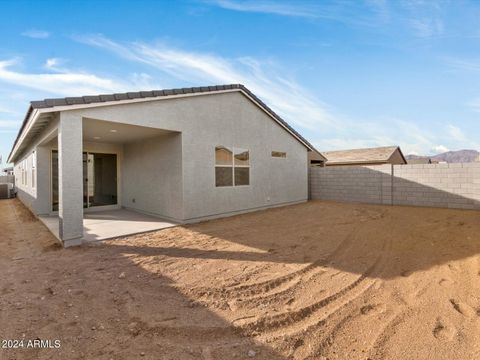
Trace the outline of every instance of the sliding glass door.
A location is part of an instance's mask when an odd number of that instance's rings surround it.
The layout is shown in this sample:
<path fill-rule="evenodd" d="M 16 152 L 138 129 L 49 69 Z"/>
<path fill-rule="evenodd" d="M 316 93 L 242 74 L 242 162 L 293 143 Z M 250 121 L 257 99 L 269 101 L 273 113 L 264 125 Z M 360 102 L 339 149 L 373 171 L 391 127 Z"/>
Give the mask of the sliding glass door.
<path fill-rule="evenodd" d="M 83 200 L 84 208 L 117 204 L 117 158 L 116 154 L 106 154 L 83 152 Z M 52 152 L 52 211 L 58 211 L 58 153 L 56 150 Z"/>
<path fill-rule="evenodd" d="M 117 204 L 117 158 L 116 154 L 84 153 L 84 207 L 102 206 L 109 205 L 113 205 Z"/>

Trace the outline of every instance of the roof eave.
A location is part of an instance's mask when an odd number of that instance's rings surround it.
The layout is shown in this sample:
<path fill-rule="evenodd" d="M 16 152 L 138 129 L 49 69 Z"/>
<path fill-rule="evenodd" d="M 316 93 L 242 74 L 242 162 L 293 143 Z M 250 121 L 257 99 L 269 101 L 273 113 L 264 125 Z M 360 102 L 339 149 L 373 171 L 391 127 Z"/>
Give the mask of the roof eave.
<path fill-rule="evenodd" d="M 353 165 L 372 164 L 387 164 L 387 161 L 389 160 L 367 160 L 365 161 L 353 161 L 347 162 L 349 161 L 337 162 L 328 161 L 327 160 L 326 165 Z"/>
<path fill-rule="evenodd" d="M 24 137 L 24 131 L 31 118 L 33 113 L 37 113 L 36 109 L 33 108 L 31 104 L 30 104 L 18 133 L 11 150 L 9 155 L 7 159 L 7 163 L 11 163 L 20 143 L 21 145 L 21 139 L 23 135 Z"/>
<path fill-rule="evenodd" d="M 239 91 L 254 103 L 295 138 L 306 147 L 308 151 L 316 152 L 327 161 L 324 155 L 317 150 L 302 136 L 247 88 L 241 84 L 233 84 L 229 85 L 222 85 L 192 88 L 174 89 L 144 92 L 139 93 L 146 96 L 128 96 L 130 93 L 123 94 L 125 98 L 121 99 L 117 96 L 122 94 L 104 95 L 94 96 L 101 101 L 84 102 L 80 103 L 74 101 L 78 98 L 50 99 L 39 101 L 32 101 L 21 126 L 11 151 L 8 157 L 9 162 L 14 159 L 18 148 L 26 134 L 24 131 L 31 118 L 32 113 L 43 113 L 74 110 L 91 107 L 108 106 L 119 104 L 151 101 L 176 98 L 181 97 L 187 97 Z M 85 101 L 90 97 L 86 96 L 81 98 Z"/>

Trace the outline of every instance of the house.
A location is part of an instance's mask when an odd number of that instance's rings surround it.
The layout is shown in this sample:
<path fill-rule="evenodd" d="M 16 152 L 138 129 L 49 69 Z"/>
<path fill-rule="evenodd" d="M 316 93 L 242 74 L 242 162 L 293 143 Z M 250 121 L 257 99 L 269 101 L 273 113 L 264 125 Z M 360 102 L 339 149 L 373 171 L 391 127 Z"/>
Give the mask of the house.
<path fill-rule="evenodd" d="M 407 159 L 407 164 L 432 164 L 432 160 L 430 158 L 426 157 L 417 157 L 419 158 L 415 158 Z"/>
<path fill-rule="evenodd" d="M 9 176 L 13 175 L 13 167 L 11 166 L 4 168 L 1 173 L 0 176 Z"/>
<path fill-rule="evenodd" d="M 179 223 L 188 223 L 260 209 L 306 201 L 308 197 L 308 152 L 316 152 L 313 146 L 243 85 L 227 85 L 53 99 L 32 101 L 9 157 L 9 162 L 13 162 L 18 196 L 36 215 L 58 215 L 58 235 L 65 247 L 80 244 L 83 234 L 83 214 L 88 212 L 123 208 L 156 216 Z"/>
<path fill-rule="evenodd" d="M 316 151 L 310 151 L 308 154 L 308 158 L 310 166 L 317 167 L 324 167 L 327 161 L 326 157 L 321 154 L 320 152 Z"/>
<path fill-rule="evenodd" d="M 365 148 L 345 150 L 322 152 L 322 153 L 327 159 L 326 166 L 346 166 L 359 165 L 363 166 L 370 165 L 393 164 L 408 164 L 399 146 L 389 146 L 387 147 Z"/>

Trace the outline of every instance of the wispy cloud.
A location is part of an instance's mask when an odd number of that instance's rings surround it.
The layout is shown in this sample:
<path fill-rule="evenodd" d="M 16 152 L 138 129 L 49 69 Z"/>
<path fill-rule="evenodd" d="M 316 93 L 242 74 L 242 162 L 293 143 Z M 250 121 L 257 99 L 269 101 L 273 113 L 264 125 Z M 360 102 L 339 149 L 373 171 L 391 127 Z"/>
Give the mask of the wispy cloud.
<path fill-rule="evenodd" d="M 17 129 L 19 125 L 20 122 L 19 121 L 11 120 L 0 120 L 0 129 Z"/>
<path fill-rule="evenodd" d="M 401 145 L 405 153 L 428 154 L 443 140 L 442 132 L 434 132 L 421 128 L 418 122 L 388 117 L 377 118 L 369 121 L 354 116 L 351 118 L 343 115 L 323 102 L 308 90 L 300 85 L 290 76 L 288 71 L 272 60 L 262 60 L 252 57 L 228 58 L 210 53 L 188 51 L 163 44 L 131 43 L 120 43 L 100 35 L 76 37 L 77 41 L 111 52 L 122 58 L 156 69 L 160 77 L 170 79 L 166 81 L 175 86 L 188 84 L 194 86 L 201 85 L 231 83 L 243 83 L 291 124 L 308 132 L 308 139 L 321 150 L 374 146 Z M 446 127 L 443 133 L 447 134 L 455 129 Z"/>
<path fill-rule="evenodd" d="M 444 33 L 444 7 L 440 2 L 409 0 L 405 0 L 399 3 L 406 11 L 407 23 L 412 31 L 413 35 L 419 38 L 427 39 L 439 36 Z"/>
<path fill-rule="evenodd" d="M 438 154 L 450 151 L 446 146 L 442 145 L 438 145 L 434 147 L 431 150 L 434 154 Z"/>
<path fill-rule="evenodd" d="M 63 70 L 58 67 L 60 66 L 65 62 L 64 59 L 58 58 L 48 58 L 45 63 L 44 66 L 45 69 L 53 71 L 61 71 Z"/>
<path fill-rule="evenodd" d="M 476 98 L 472 100 L 466 105 L 473 111 L 476 112 L 480 112 L 480 98 Z"/>
<path fill-rule="evenodd" d="M 476 137 L 471 135 L 457 126 L 452 124 L 448 124 L 446 133 L 450 140 L 452 140 L 462 148 L 466 148 L 479 149 L 480 147 L 480 143 Z"/>
<path fill-rule="evenodd" d="M 472 72 L 480 72 L 480 59 L 466 59 L 450 58 L 446 58 L 445 60 L 447 64 L 448 65 L 452 68 L 458 70 Z"/>
<path fill-rule="evenodd" d="M 300 17 L 313 18 L 318 17 L 317 10 L 315 7 L 297 3 L 291 4 L 282 3 L 278 1 L 273 1 L 257 0 L 253 1 L 245 0 L 247 1 L 229 0 L 212 0 L 206 2 L 225 9 L 243 12 L 251 12 L 271 14 L 286 16 Z"/>
<path fill-rule="evenodd" d="M 24 31 L 21 35 L 35 39 L 44 39 L 49 38 L 51 34 L 47 31 L 43 30 L 32 29 L 30 30 Z"/>
<path fill-rule="evenodd" d="M 448 124 L 447 127 L 447 135 L 448 133 L 450 137 L 457 141 L 461 142 L 465 142 L 466 140 L 466 136 L 460 128 L 454 125 L 450 124 Z"/>
<path fill-rule="evenodd" d="M 275 63 L 267 61 L 263 61 L 250 57 L 228 59 L 217 55 L 186 51 L 164 45 L 153 45 L 141 43 L 120 44 L 102 36 L 76 37 L 76 39 L 84 43 L 110 51 L 120 56 L 139 63 L 146 64 L 174 78 L 193 85 L 200 85 L 216 83 L 241 83 L 245 85 L 272 107 L 282 116 L 292 123 L 307 129 L 313 130 L 322 125 L 328 124 L 333 125 L 333 118 L 329 111 L 328 107 L 299 85 L 292 79 L 275 71 Z"/>
<path fill-rule="evenodd" d="M 438 18 L 419 18 L 417 19 L 411 19 L 410 24 L 416 36 L 422 38 L 430 38 L 434 36 L 439 35 L 443 33 L 443 21 Z"/>
<path fill-rule="evenodd" d="M 303 1 L 288 2 L 279 0 L 203 0 L 202 2 L 208 5 L 215 6 L 232 11 L 253 13 L 302 18 L 311 19 L 320 19 L 333 21 L 351 25 L 358 25 L 371 27 L 387 22 L 390 17 L 388 7 L 384 0 L 367 0 L 366 2 L 354 1 L 325 1 L 321 2 Z"/>
<path fill-rule="evenodd" d="M 381 117 L 366 121 L 358 118 L 350 119 L 345 119 L 345 125 L 340 131 L 336 131 L 324 133 L 323 128 L 318 137 L 313 142 L 319 149 L 328 150 L 383 146 L 394 145 L 400 145 L 404 154 L 425 154 L 430 153 L 437 140 L 435 135 L 430 132 L 426 132 L 416 122 L 390 117 Z"/>
<path fill-rule="evenodd" d="M 0 104 L 0 114 L 16 114 L 16 111 L 15 111 L 6 105 Z"/>
<path fill-rule="evenodd" d="M 56 69 L 56 73 L 27 73 L 16 71 L 13 68 L 19 63 L 18 59 L 4 60 L 0 62 L 0 82 L 9 83 L 17 87 L 21 87 L 38 90 L 42 92 L 58 95 L 71 96 L 126 91 L 139 89 L 139 85 L 145 85 L 145 79 L 143 78 L 140 84 L 136 82 L 139 78 L 135 78 L 134 74 L 130 81 L 126 80 L 119 80 L 111 78 L 98 76 L 92 73 L 65 69 Z M 47 61 L 46 65 L 53 67 L 56 61 Z"/>
<path fill-rule="evenodd" d="M 21 121 L 11 120 L 0 120 L 0 133 L 5 134 L 11 133 L 15 133 L 18 129 L 20 127 Z"/>

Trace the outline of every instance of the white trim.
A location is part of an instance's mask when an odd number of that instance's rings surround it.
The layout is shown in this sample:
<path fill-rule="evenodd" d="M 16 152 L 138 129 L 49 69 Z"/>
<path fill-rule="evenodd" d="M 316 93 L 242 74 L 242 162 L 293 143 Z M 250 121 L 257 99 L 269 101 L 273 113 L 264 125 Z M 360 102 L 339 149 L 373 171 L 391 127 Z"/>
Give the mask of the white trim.
<path fill-rule="evenodd" d="M 18 150 L 18 147 L 21 145 L 27 134 L 37 119 L 39 114 L 38 109 L 34 109 L 30 115 L 26 125 L 21 134 L 12 152 L 7 161 L 11 163 L 11 160 L 15 155 Z"/>
<path fill-rule="evenodd" d="M 30 116 L 26 126 L 23 130 L 21 135 L 13 150 L 8 162 L 14 157 L 20 145 L 40 114 L 62 111 L 72 111 L 80 109 L 117 105 L 137 103 L 172 99 L 196 96 L 204 96 L 214 94 L 236 92 L 240 92 L 267 114 L 271 118 L 311 151 L 317 151 L 312 148 L 280 121 L 271 114 L 252 97 L 247 92 L 240 88 L 233 88 L 235 89 L 230 89 L 181 94 L 176 94 L 144 98 L 117 100 L 102 102 L 96 102 L 88 104 L 67 105 L 44 108 L 40 108 L 34 109 Z"/>
<path fill-rule="evenodd" d="M 223 167 L 227 168 L 231 168 L 232 172 L 232 185 L 216 186 L 216 170 L 214 174 L 215 182 L 215 188 L 230 188 L 247 187 L 251 186 L 251 178 L 252 170 L 251 172 L 250 153 L 250 149 L 239 147 L 231 146 L 233 147 L 228 147 L 224 145 L 216 145 L 214 149 L 214 171 L 218 166 L 218 168 Z M 220 165 L 216 163 L 216 147 L 222 146 L 227 149 L 231 149 L 232 153 L 232 163 L 229 165 L 226 164 Z M 235 168 L 249 168 L 249 180 L 248 184 L 243 185 L 239 185 L 235 184 Z M 235 149 L 244 150 L 248 152 L 248 165 L 235 165 Z"/>

